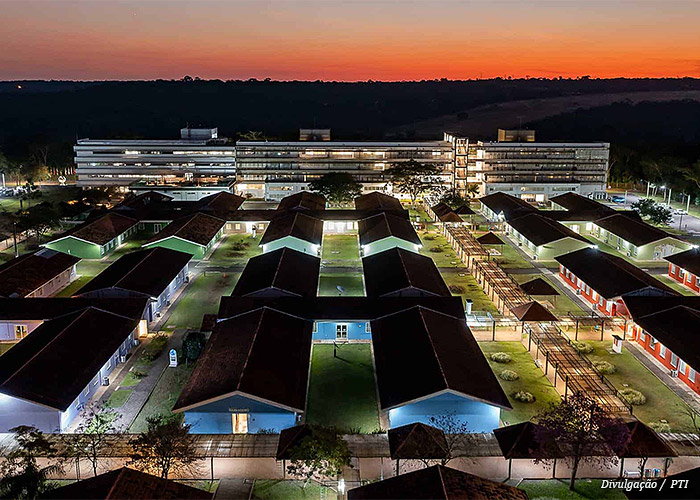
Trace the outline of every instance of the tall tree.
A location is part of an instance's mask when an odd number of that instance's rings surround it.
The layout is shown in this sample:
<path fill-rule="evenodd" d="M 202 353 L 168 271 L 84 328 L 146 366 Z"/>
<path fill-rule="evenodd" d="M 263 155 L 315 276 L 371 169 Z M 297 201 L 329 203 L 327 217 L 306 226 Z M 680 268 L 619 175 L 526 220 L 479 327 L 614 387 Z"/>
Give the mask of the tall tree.
<path fill-rule="evenodd" d="M 554 442 L 566 455 L 571 467 L 571 475 L 569 489 L 573 491 L 579 467 L 582 463 L 588 463 L 603 468 L 609 468 L 619 462 L 613 450 L 624 448 L 630 437 L 628 428 L 620 421 L 610 417 L 597 401 L 578 391 L 566 399 L 551 405 L 534 418 L 539 425 L 536 431 L 535 438 L 540 445 L 539 449 L 533 450 L 537 461 L 547 461 L 556 455 L 547 447 Z M 615 433 L 605 432 L 613 428 L 617 429 Z"/>
<path fill-rule="evenodd" d="M 1 498 L 24 499 L 35 499 L 40 494 L 52 488 L 48 477 L 62 471 L 61 463 L 55 460 L 45 467 L 40 467 L 38 463 L 38 457 L 56 457 L 56 450 L 41 431 L 31 426 L 19 426 L 9 430 L 14 434 L 16 446 L 5 458 L 0 467 L 0 494 Z"/>
<path fill-rule="evenodd" d="M 470 449 L 475 443 L 475 437 L 469 426 L 467 421 L 459 418 L 453 413 L 444 414 L 430 417 L 429 421 L 432 426 L 442 430 L 445 434 L 447 449 L 446 455 L 441 461 L 441 465 L 446 465 L 454 459 L 468 456 Z"/>
<path fill-rule="evenodd" d="M 647 198 L 643 198 L 635 202 L 631 205 L 631 208 L 639 213 L 644 218 L 650 222 L 657 225 L 668 224 L 673 221 L 672 211 L 667 207 L 658 203 L 651 199 Z"/>
<path fill-rule="evenodd" d="M 120 430 L 113 424 L 117 415 L 113 412 L 104 411 L 99 405 L 92 403 L 87 405 L 81 413 L 81 422 L 76 431 L 76 433 L 70 436 L 69 448 L 73 455 L 78 460 L 85 457 L 92 466 L 94 476 L 98 476 L 98 464 L 103 451 L 106 447 L 108 442 L 108 435 L 115 434 Z"/>
<path fill-rule="evenodd" d="M 351 174 L 342 172 L 332 172 L 324 175 L 320 178 L 313 181 L 309 184 L 309 190 L 320 194 L 324 196 L 328 202 L 334 205 L 344 205 L 351 202 L 362 193 L 362 185 L 356 181 Z"/>
<path fill-rule="evenodd" d="M 147 417 L 147 430 L 130 441 L 132 449 L 129 463 L 137 468 L 166 479 L 171 472 L 190 471 L 195 471 L 197 458 L 196 453 L 195 437 L 189 433 L 190 425 L 183 423 L 179 417 L 167 417 L 163 415 Z"/>
<path fill-rule="evenodd" d="M 239 139 L 249 141 L 264 141 L 268 139 L 262 131 L 256 131 L 251 130 L 242 133 L 238 131 L 237 135 Z"/>
<path fill-rule="evenodd" d="M 317 426 L 309 426 L 311 432 L 296 445 L 290 449 L 290 463 L 287 467 L 287 472 L 292 475 L 304 478 L 303 489 L 307 486 L 311 479 L 322 480 L 326 478 L 339 476 L 343 467 L 350 466 L 351 456 L 347 444 L 336 429 Z"/>
<path fill-rule="evenodd" d="M 435 185 L 435 176 L 439 174 L 440 170 L 437 166 L 430 164 L 421 164 L 412 159 L 407 162 L 393 164 L 386 172 L 390 179 L 394 191 L 402 193 L 408 194 L 414 208 L 418 197 L 422 195 Z"/>

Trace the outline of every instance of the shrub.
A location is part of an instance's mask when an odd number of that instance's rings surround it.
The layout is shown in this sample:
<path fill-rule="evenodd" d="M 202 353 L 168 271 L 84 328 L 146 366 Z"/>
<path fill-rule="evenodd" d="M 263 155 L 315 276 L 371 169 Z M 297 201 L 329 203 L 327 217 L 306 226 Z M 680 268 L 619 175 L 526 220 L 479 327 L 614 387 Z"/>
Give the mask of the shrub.
<path fill-rule="evenodd" d="M 444 251 L 445 250 L 441 247 L 437 246 L 435 247 L 431 247 L 429 250 L 430 252 L 435 253 L 443 253 Z"/>
<path fill-rule="evenodd" d="M 606 361 L 593 361 L 593 367 L 598 373 L 606 375 L 612 374 L 616 372 L 616 368 L 615 365 Z"/>
<path fill-rule="evenodd" d="M 183 355 L 186 361 L 196 361 L 199 357 L 204 349 L 206 339 L 203 333 L 196 331 L 188 331 L 185 335 L 182 344 L 182 349 Z"/>
<path fill-rule="evenodd" d="M 491 354 L 490 357 L 491 360 L 498 363 L 508 363 L 512 361 L 512 357 L 508 354 L 504 352 L 497 352 Z"/>
<path fill-rule="evenodd" d="M 502 370 L 499 376 L 502 380 L 509 381 L 513 381 L 519 379 L 519 375 L 516 371 L 512 370 Z"/>
<path fill-rule="evenodd" d="M 427 235 L 424 235 L 423 239 L 428 241 L 432 241 L 436 239 L 435 236 L 429 234 L 425 234 Z"/>
<path fill-rule="evenodd" d="M 582 354 L 589 354 L 593 352 L 594 348 L 591 344 L 589 344 L 582 342 L 573 342 L 572 345 L 576 351 Z"/>
<path fill-rule="evenodd" d="M 138 370 L 135 370 L 135 369 L 131 371 L 132 375 L 137 379 L 140 379 L 145 378 L 148 374 L 149 373 Z"/>
<path fill-rule="evenodd" d="M 637 406 L 646 404 L 647 400 L 646 396 L 644 394 L 637 390 L 629 388 L 626 388 L 618 391 L 618 395 L 621 399 L 629 404 Z"/>
<path fill-rule="evenodd" d="M 525 391 L 518 391 L 512 395 L 513 399 L 520 402 L 525 403 L 531 403 L 535 401 L 535 398 L 533 394 L 529 392 Z"/>
<path fill-rule="evenodd" d="M 231 246 L 232 250 L 237 251 L 243 251 L 249 246 L 249 242 L 236 242 Z"/>
<path fill-rule="evenodd" d="M 448 288 L 451 293 L 458 294 L 463 294 L 465 291 L 464 287 L 460 285 L 449 285 Z"/>
<path fill-rule="evenodd" d="M 671 431 L 670 425 L 666 422 L 653 422 L 648 424 L 650 428 L 651 428 L 658 433 L 667 433 Z"/>

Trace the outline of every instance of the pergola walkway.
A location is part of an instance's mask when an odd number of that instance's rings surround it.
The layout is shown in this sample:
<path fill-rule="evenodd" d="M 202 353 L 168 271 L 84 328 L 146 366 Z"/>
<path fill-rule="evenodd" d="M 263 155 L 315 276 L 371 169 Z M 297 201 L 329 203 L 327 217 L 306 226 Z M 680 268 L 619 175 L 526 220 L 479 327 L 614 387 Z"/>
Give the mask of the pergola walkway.
<path fill-rule="evenodd" d="M 582 392 L 598 400 L 601 407 L 614 414 L 631 413 L 631 407 L 623 403 L 617 396 L 617 390 L 604 376 L 596 372 L 589 360 L 575 349 L 568 338 L 555 323 L 548 322 L 523 324 L 523 331 L 528 333 L 528 349 L 532 354 L 532 348 L 536 347 L 536 352 L 533 356 L 543 368 L 545 375 L 552 378 L 553 384 L 565 398 L 569 392 Z M 466 227 L 446 224 L 443 227 L 447 240 L 492 301 L 504 315 L 510 315 L 513 308 L 534 300 L 521 289 L 519 284 L 494 261 L 488 259 L 488 253 L 469 231 Z M 580 322 L 593 320 L 575 317 L 567 319 L 576 321 L 576 333 Z M 540 357 L 544 357 L 544 364 Z"/>

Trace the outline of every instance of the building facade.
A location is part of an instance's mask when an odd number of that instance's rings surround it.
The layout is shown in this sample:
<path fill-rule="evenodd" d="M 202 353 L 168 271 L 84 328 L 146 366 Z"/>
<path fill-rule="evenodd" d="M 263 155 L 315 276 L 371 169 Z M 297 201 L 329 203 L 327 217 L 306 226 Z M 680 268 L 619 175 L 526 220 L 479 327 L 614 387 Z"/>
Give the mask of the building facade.
<path fill-rule="evenodd" d="M 534 131 L 509 131 L 499 130 L 499 141 L 471 141 L 467 138 L 445 133 L 445 140 L 454 145 L 454 185 L 458 192 L 465 194 L 469 185 L 478 184 L 480 196 L 502 191 L 531 202 L 546 202 L 549 198 L 568 192 L 575 192 L 585 196 L 604 197 L 607 183 L 607 171 L 609 156 L 609 143 L 550 143 L 534 142 Z M 530 132 L 526 134 L 513 132 Z"/>
<path fill-rule="evenodd" d="M 586 196 L 602 197 L 605 193 L 609 152 L 609 143 L 534 143 L 534 131 L 499 131 L 499 141 L 478 141 L 446 133 L 441 141 L 331 141 L 330 130 L 302 130 L 298 141 L 241 140 L 236 142 L 218 136 L 217 129 L 196 129 L 184 128 L 179 140 L 102 140 L 80 139 L 74 148 L 78 185 L 127 185 L 138 182 L 165 184 L 189 183 L 204 184 L 236 179 L 236 193 L 273 201 L 306 189 L 309 183 L 329 172 L 348 172 L 368 191 L 392 192 L 386 172 L 392 165 L 410 161 L 435 165 L 440 172 L 433 180 L 465 196 L 471 183 L 479 186 L 480 195 L 503 191 L 530 201 L 545 201 L 550 197 L 567 192 L 576 192 Z"/>

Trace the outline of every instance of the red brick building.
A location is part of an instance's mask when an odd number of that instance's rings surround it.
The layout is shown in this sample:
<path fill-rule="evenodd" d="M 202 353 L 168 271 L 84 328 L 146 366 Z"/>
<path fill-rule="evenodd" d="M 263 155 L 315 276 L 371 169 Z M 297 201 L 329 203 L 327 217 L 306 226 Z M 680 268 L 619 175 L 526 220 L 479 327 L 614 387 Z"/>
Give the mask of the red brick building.
<path fill-rule="evenodd" d="M 623 299 L 632 321 L 627 327 L 626 336 L 627 340 L 636 342 L 644 349 L 646 353 L 694 391 L 700 395 L 700 377 L 697 373 L 700 369 L 700 350 L 696 347 L 700 333 L 700 297 L 682 296 L 668 297 L 637 297 L 627 296 Z"/>
<path fill-rule="evenodd" d="M 560 256 L 555 259 L 560 265 L 559 274 L 562 280 L 601 313 L 608 316 L 614 316 L 625 313 L 621 297 L 629 294 L 658 296 L 678 294 L 663 283 L 620 257 L 609 254 L 593 248 L 587 248 Z"/>
<path fill-rule="evenodd" d="M 697 293 L 700 293 L 700 249 L 694 248 L 680 253 L 665 257 L 669 264 L 668 276 L 681 284 Z"/>

